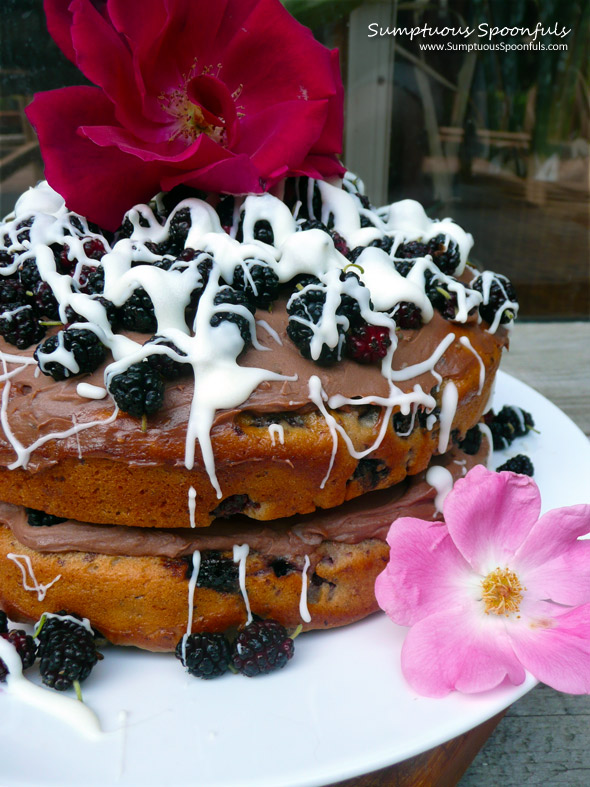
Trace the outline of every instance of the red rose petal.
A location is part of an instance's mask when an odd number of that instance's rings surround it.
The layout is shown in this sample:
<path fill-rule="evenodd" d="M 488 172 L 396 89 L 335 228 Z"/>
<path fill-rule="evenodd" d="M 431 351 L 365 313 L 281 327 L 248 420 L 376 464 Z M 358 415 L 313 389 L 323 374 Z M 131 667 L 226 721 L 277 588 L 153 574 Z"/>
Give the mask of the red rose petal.
<path fill-rule="evenodd" d="M 44 7 L 49 32 L 52 37 L 66 57 L 76 64 L 76 56 L 72 42 L 71 32 L 72 14 L 69 10 L 70 0 L 44 0 Z"/>
<path fill-rule="evenodd" d="M 146 163 L 115 148 L 101 148 L 77 133 L 75 124 L 66 122 L 72 112 L 72 106 L 76 108 L 76 120 L 84 123 L 115 122 L 112 106 L 100 89 L 91 87 L 70 87 L 38 94 L 27 109 L 27 116 L 37 131 L 45 160 L 45 174 L 49 183 L 65 200 L 68 207 L 107 229 L 113 230 L 118 227 L 125 211 L 133 204 L 146 201 L 159 190 L 159 175 L 162 165 Z"/>

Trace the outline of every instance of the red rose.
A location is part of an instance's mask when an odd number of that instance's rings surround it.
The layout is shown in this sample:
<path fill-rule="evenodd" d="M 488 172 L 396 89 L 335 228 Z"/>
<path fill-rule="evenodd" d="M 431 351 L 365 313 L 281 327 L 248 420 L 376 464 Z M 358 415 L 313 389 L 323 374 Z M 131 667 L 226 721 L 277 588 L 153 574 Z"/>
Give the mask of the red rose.
<path fill-rule="evenodd" d="M 337 50 L 329 51 L 313 39 L 309 30 L 296 22 L 276 0 L 44 0 L 49 30 L 61 49 L 97 87 L 71 87 L 37 94 L 26 113 L 38 132 L 48 183 L 65 198 L 67 206 L 110 230 L 117 227 L 126 209 L 180 183 L 205 190 L 238 194 L 264 192 L 286 176 L 303 174 L 324 179 L 344 173 L 336 155 L 341 149 L 342 125 L 342 93 Z"/>

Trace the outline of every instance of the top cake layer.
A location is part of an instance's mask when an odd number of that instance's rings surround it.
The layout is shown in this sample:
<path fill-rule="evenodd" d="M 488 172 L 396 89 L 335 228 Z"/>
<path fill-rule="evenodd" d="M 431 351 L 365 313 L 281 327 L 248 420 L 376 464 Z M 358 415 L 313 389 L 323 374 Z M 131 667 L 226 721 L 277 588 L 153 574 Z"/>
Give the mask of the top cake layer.
<path fill-rule="evenodd" d="M 145 524 L 163 526 L 204 525 L 226 508 L 264 519 L 333 506 L 368 489 L 389 485 L 425 468 L 432 453 L 444 453 L 454 430 L 461 437 L 481 416 L 506 337 L 504 326 L 518 308 L 507 280 L 465 266 L 473 239 L 451 221 L 432 222 L 412 200 L 375 210 L 350 178 L 343 188 L 303 179 L 290 183 L 282 200 L 269 195 L 206 200 L 190 197 L 171 206 L 168 196 L 129 211 L 114 239 L 67 210 L 62 200 L 43 183 L 23 196 L 0 231 L 3 238 L 0 331 L 17 349 L 1 346 L 5 385 L 2 403 L 1 498 L 60 515 L 99 522 L 135 524 L 139 509 L 145 511 Z M 31 355 L 48 319 L 66 325 L 41 343 L 35 353 L 41 376 Z"/>

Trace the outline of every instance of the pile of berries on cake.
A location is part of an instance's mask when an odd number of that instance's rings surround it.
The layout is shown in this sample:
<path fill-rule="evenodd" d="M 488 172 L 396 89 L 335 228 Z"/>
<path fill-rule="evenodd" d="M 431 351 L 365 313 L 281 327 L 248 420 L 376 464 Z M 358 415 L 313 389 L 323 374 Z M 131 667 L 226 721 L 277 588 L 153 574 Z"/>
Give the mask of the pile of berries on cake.
<path fill-rule="evenodd" d="M 212 328 L 231 322 L 239 332 L 240 353 L 256 342 L 255 314 L 273 309 L 278 299 L 286 302 L 288 336 L 304 357 L 324 366 L 347 358 L 359 363 L 383 363 L 388 353 L 394 331 L 417 331 L 427 319 L 418 303 L 399 299 L 386 311 L 375 307 L 362 275 L 367 248 L 384 252 L 401 278 L 410 277 L 421 287 L 431 306 L 450 322 L 458 318 L 460 291 L 464 292 L 470 316 L 478 311 L 480 319 L 491 325 L 511 322 L 517 309 L 517 298 L 506 276 L 473 272 L 463 289 L 454 275 L 461 263 L 458 244 L 447 234 L 439 233 L 428 239 L 409 239 L 398 233 L 378 232 L 383 223 L 378 212 L 350 180 L 344 184 L 357 207 L 361 228 L 373 228 L 376 239 L 350 249 L 342 235 L 334 229 L 334 215 L 321 197 L 317 184 L 303 177 L 294 181 L 292 203 L 296 233 L 320 233 L 339 255 L 339 268 L 317 276 L 300 266 L 288 277 L 280 276 L 276 262 L 281 252 L 271 217 L 256 219 L 249 238 L 245 238 L 243 200 L 230 196 L 212 199 L 221 226 L 236 243 L 248 244 L 248 252 L 233 266 L 223 265 L 221 274 L 214 250 L 194 248 L 190 245 L 195 199 L 208 196 L 183 187 L 128 211 L 116 233 L 106 232 L 73 212 L 61 211 L 47 242 L 47 233 L 36 237 L 35 215 L 7 218 L 0 237 L 0 336 L 21 350 L 36 344 L 35 356 L 43 373 L 59 380 L 95 371 L 105 360 L 109 349 L 101 323 L 115 336 L 127 332 L 140 335 L 145 349 L 140 359 L 116 370 L 107 380 L 108 389 L 121 410 L 137 417 L 153 414 L 162 406 L 166 380 L 174 380 L 192 371 L 190 359 L 169 337 L 158 333 L 158 319 L 152 298 L 140 281 L 157 270 L 167 275 L 166 284 L 185 290 L 183 324 L 186 332 L 198 333 L 201 298 L 211 277 L 215 277 L 214 298 L 208 306 L 207 321 Z M 105 296 L 105 261 L 123 254 L 130 258 L 138 281 L 115 303 Z M 40 265 L 38 237 L 42 236 L 53 257 Z M 314 194 L 311 200 L 295 199 L 307 192 Z"/>

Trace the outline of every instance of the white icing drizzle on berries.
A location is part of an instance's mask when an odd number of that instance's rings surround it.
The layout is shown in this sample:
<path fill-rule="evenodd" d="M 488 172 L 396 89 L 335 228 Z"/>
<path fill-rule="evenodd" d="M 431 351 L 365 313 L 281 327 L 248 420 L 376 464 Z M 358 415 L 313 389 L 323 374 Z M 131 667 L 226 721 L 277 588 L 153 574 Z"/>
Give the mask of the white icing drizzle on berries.
<path fill-rule="evenodd" d="M 7 252 L 18 252 L 15 262 L 0 268 L 1 275 L 12 275 L 20 262 L 35 259 L 41 280 L 49 285 L 58 303 L 60 319 L 66 324 L 71 309 L 83 320 L 67 327 L 93 332 L 113 356 L 104 373 L 107 390 L 114 377 L 151 355 L 161 354 L 193 368 L 194 393 L 187 425 L 184 462 L 189 471 L 195 464 L 196 443 L 217 498 L 224 497 L 216 475 L 211 429 L 217 410 L 240 406 L 261 383 L 296 379 L 267 369 L 241 366 L 238 359 L 245 345 L 238 324 L 226 320 L 212 327 L 213 315 L 229 311 L 247 323 L 254 348 L 273 351 L 258 341 L 257 328 L 264 329 L 278 345 L 282 339 L 265 320 L 256 319 L 244 305 L 214 303 L 222 287 L 233 284 L 236 268 L 256 295 L 257 287 L 248 267 L 253 262 L 274 272 L 282 284 L 307 273 L 317 278 L 319 285 L 307 284 L 293 294 L 291 301 L 319 286 L 326 293 L 320 322 L 295 315 L 290 317 L 311 329 L 310 356 L 317 360 L 326 346 L 341 355 L 349 318 L 338 312 L 342 296 L 356 300 L 362 320 L 388 331 L 391 343 L 380 367 L 389 387 L 389 396 L 351 399 L 336 395 L 327 402 L 316 374 L 309 377 L 310 398 L 324 415 L 334 441 L 332 467 L 339 434 L 353 455 L 364 456 L 379 446 L 395 407 L 414 416 L 418 407 L 431 412 L 437 402 L 417 385 L 411 393 L 403 393 L 395 384 L 429 370 L 439 383 L 443 380 L 434 367 L 456 337 L 450 331 L 430 357 L 398 371 L 391 368 L 397 343 L 396 324 L 391 312 L 403 301 L 419 307 L 423 323 L 433 318 L 433 308 L 425 289 L 432 276 L 456 302 L 455 322 L 465 322 L 470 312 L 489 296 L 492 279 L 483 274 L 483 295 L 440 271 L 430 255 L 414 259 L 405 277 L 392 264 L 399 246 L 411 240 L 426 243 L 440 235 L 460 252 L 456 276 L 464 270 L 474 239 L 450 219 L 430 220 L 419 203 L 408 199 L 376 210 L 363 198 L 362 181 L 348 174 L 342 187 L 308 178 L 306 192 L 292 210 L 280 199 L 268 194 L 235 198 L 230 225 L 223 228 L 216 209 L 203 199 L 189 198 L 179 202 L 163 221 L 163 197 L 157 196 L 153 205 L 137 205 L 126 214 L 127 236 L 111 244 L 82 218 L 68 211 L 62 198 L 44 182 L 21 196 L 13 212 L 0 227 L 0 237 L 8 238 Z M 86 268 L 104 271 L 103 297 L 119 308 L 141 287 L 150 298 L 157 327 L 157 341 L 145 345 L 112 329 L 104 304 L 81 290 Z M 375 404 L 386 408 L 378 438 L 368 450 L 356 453 L 345 430 L 328 414 L 328 406 Z M 49 440 L 62 439 L 116 419 L 118 408 L 107 420 L 76 424 L 72 430 L 46 435 L 25 449 L 11 432 L 6 413 L 11 380 L 20 370 L 8 370 L 3 357 L 5 383 L 0 421 L 17 457 L 10 467 L 26 467 L 31 452 Z M 367 246 L 353 264 L 335 247 L 332 235 L 318 228 L 306 229 L 301 213 L 319 221 L 343 238 L 350 249 L 391 238 L 391 252 Z M 81 370 L 72 351 L 65 348 L 61 332 L 54 350 L 38 352 L 40 368 L 46 372 L 51 362 L 60 363 L 70 376 Z M 197 250 L 192 260 L 157 248 L 168 241 L 181 211 L 190 224 L 183 248 Z M 193 325 L 186 325 L 185 314 L 193 291 L 202 287 Z M 53 252 L 56 243 L 75 268 L 68 273 L 60 272 Z M 82 398 L 99 398 L 105 389 L 80 383 L 76 389 Z M 266 221 L 272 232 L 272 245 L 256 238 L 256 225 Z M 88 239 L 100 243 L 105 255 L 98 259 L 89 256 Z M 440 448 L 447 430 L 449 406 L 441 414 Z M 205 261 L 212 265 L 205 284 L 199 265 Z M 490 331 L 496 330 L 503 312 L 500 308 Z M 321 204 L 320 215 L 315 215 L 317 194 Z M 359 276 L 344 278 L 347 269 Z M 278 430 L 269 430 L 273 443 Z"/>
<path fill-rule="evenodd" d="M 186 644 L 188 636 L 192 633 L 192 629 L 194 610 L 194 595 L 200 569 L 201 561 L 201 554 L 199 550 L 194 550 L 192 557 L 192 573 L 188 585 L 188 612 L 186 633 L 182 637 L 181 651 L 182 657 L 182 663 L 186 666 Z"/>
<path fill-rule="evenodd" d="M 482 304 L 487 305 L 490 301 L 491 289 L 494 282 L 499 288 L 504 298 L 503 302 L 496 311 L 493 320 L 488 329 L 489 333 L 495 333 L 500 325 L 502 317 L 506 311 L 512 312 L 513 318 L 518 313 L 519 305 L 516 301 L 511 301 L 505 285 L 508 280 L 503 276 L 490 271 L 485 271 L 480 274 L 482 282 Z"/>
<path fill-rule="evenodd" d="M 35 631 L 38 631 L 41 623 L 45 619 L 57 618 L 62 621 L 69 621 L 86 629 L 89 633 L 93 632 L 89 619 L 84 617 L 85 618 L 80 619 L 72 615 L 67 614 L 63 615 L 56 613 L 44 612 L 43 614 L 35 626 Z"/>
<path fill-rule="evenodd" d="M 44 688 L 33 683 L 24 677 L 21 659 L 15 647 L 7 640 L 0 636 L 0 657 L 8 669 L 8 674 L 6 678 L 6 689 L 11 695 L 42 712 L 45 712 L 63 721 L 80 733 L 91 739 L 98 739 L 103 735 L 98 718 L 90 708 L 82 702 L 53 690 Z"/>
<path fill-rule="evenodd" d="M 305 555 L 304 564 L 301 577 L 301 590 L 299 608 L 300 616 L 303 621 L 307 623 L 311 622 L 311 617 L 307 603 L 307 595 L 308 581 L 307 574 L 310 564 L 310 559 L 308 555 Z"/>
<path fill-rule="evenodd" d="M 39 602 L 44 600 L 48 591 L 57 581 L 61 579 L 61 574 L 57 576 L 50 582 L 46 584 L 40 583 L 37 579 L 34 572 L 30 557 L 27 555 L 18 555 L 13 553 L 8 553 L 6 557 L 15 563 L 21 571 L 24 590 L 37 593 L 37 598 Z M 28 585 L 29 578 L 32 584 Z"/>
<path fill-rule="evenodd" d="M 233 559 L 235 563 L 238 563 L 238 574 L 240 591 L 247 611 L 247 618 L 246 625 L 249 625 L 253 619 L 250 606 L 248 594 L 246 588 L 246 563 L 249 552 L 249 547 L 247 543 L 242 545 L 233 545 Z"/>

